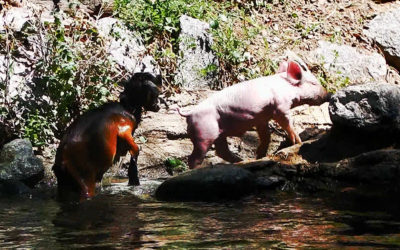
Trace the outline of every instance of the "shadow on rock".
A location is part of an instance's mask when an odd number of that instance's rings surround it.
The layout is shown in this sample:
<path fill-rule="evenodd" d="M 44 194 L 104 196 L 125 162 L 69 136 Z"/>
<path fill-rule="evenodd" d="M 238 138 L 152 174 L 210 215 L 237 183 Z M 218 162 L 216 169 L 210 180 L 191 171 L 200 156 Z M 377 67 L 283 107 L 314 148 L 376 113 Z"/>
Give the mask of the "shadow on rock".
<path fill-rule="evenodd" d="M 306 160 L 311 163 L 320 162 L 336 162 L 346 158 L 353 157 L 366 152 L 386 148 L 397 148 L 400 146 L 398 143 L 400 136 L 396 133 L 392 133 L 392 137 L 388 135 L 387 131 L 379 132 L 363 132 L 341 128 L 335 128 L 323 136 L 318 140 L 308 143 L 303 144 L 300 148 L 298 154 L 302 156 Z"/>

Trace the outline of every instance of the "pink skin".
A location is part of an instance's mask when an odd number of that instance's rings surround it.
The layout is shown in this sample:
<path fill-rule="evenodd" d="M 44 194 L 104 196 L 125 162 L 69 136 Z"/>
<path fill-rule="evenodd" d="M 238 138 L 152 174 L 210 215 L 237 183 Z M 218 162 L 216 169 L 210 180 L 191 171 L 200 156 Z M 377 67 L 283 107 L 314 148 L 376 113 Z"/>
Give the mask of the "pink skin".
<path fill-rule="evenodd" d="M 199 104 L 188 113 L 183 113 L 178 109 L 179 114 L 187 118 L 188 134 L 194 146 L 193 152 L 189 157 L 188 163 L 190 168 L 196 168 L 200 166 L 207 152 L 214 142 L 217 156 L 229 162 L 238 162 L 243 160 L 228 150 L 227 136 L 240 136 L 255 126 L 261 141 L 256 152 L 257 160 L 266 155 L 270 140 L 270 132 L 268 128 L 269 120 L 274 119 L 287 133 L 289 138 L 293 144 L 301 143 L 301 139 L 295 131 L 289 113 L 289 109 L 303 104 L 320 105 L 328 99 L 328 94 L 307 68 L 302 68 L 298 63 L 291 61 L 283 61 L 280 66 L 277 74 L 246 81 L 226 88 L 214 94 Z"/>

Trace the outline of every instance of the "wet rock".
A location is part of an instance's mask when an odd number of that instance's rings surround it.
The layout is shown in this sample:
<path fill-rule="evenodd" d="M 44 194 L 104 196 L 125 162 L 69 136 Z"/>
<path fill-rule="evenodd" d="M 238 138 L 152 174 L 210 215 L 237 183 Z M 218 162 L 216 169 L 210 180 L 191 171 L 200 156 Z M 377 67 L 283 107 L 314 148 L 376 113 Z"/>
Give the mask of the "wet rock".
<path fill-rule="evenodd" d="M 32 195 L 32 189 L 27 186 L 22 182 L 15 180 L 8 180 L 4 181 L 0 181 L 0 195 Z"/>
<path fill-rule="evenodd" d="M 372 84 L 368 84 L 348 87 L 339 91 L 331 98 L 329 106 L 329 112 L 334 126 L 343 127 L 372 132 L 381 131 L 390 136 L 395 131 L 400 131 L 400 87 L 388 84 Z"/>
<path fill-rule="evenodd" d="M 231 199 L 237 199 L 256 191 L 256 185 L 255 176 L 249 171 L 239 167 L 231 165 L 215 165 L 217 166 L 206 167 L 190 171 L 176 177 L 169 179 L 160 185 L 160 186 L 156 191 L 156 197 L 161 200 L 179 200 L 186 201 L 190 200 L 195 201 L 201 200 L 206 201 L 215 201 Z"/>
<path fill-rule="evenodd" d="M 364 30 L 364 34 L 371 39 L 380 47 L 384 53 L 386 59 L 389 64 L 400 70 L 400 36 L 399 32 L 400 26 L 400 8 L 395 9 L 378 15 L 367 24 Z"/>
<path fill-rule="evenodd" d="M 97 26 L 100 34 L 105 38 L 108 43 L 106 46 L 111 59 L 113 61 L 130 73 L 141 72 L 148 72 L 156 74 L 154 75 L 159 75 L 160 71 L 154 59 L 150 56 L 142 56 L 145 52 L 145 48 L 142 39 L 139 34 L 128 30 L 126 26 L 116 19 L 109 17 L 98 19 Z"/>
<path fill-rule="evenodd" d="M 332 175 L 340 179 L 355 181 L 365 183 L 372 183 L 385 185 L 387 184 L 394 185 L 390 188 L 399 188 L 400 172 L 400 150 L 394 149 L 387 150 L 383 149 L 364 153 L 352 158 L 346 159 L 341 161 L 335 166 L 330 166 Z"/>
<path fill-rule="evenodd" d="M 0 182 L 9 181 L 20 181 L 27 185 L 27 186 L 32 187 L 36 184 L 43 178 L 44 174 L 44 168 L 41 160 L 35 156 L 34 156 L 31 143 L 25 139 L 18 139 L 4 145 L 2 150 L 0 154 Z"/>
<path fill-rule="evenodd" d="M 122 182 L 111 183 L 108 185 L 104 185 L 103 183 L 102 189 L 102 193 L 107 193 L 115 195 L 116 194 L 120 195 L 123 194 L 136 195 L 134 196 L 142 197 L 150 195 L 153 195 L 156 189 L 160 186 L 162 182 L 158 180 L 154 180 L 142 179 L 139 186 L 130 186 L 128 185 L 128 181 Z"/>
<path fill-rule="evenodd" d="M 387 72 L 386 61 L 380 54 L 374 53 L 364 50 L 358 50 L 350 46 L 334 44 L 326 41 L 319 41 L 319 48 L 312 52 L 310 59 L 313 63 L 322 64 L 325 69 L 326 70 L 334 75 L 337 75 L 343 78 L 348 77 L 352 83 L 364 83 L 370 81 L 371 79 L 378 80 L 383 80 Z"/>
<path fill-rule="evenodd" d="M 291 163 L 287 160 L 284 164 L 278 160 L 273 160 L 267 161 L 263 160 L 259 160 L 251 162 L 239 163 L 240 166 L 252 172 L 257 178 L 257 187 L 269 189 L 273 188 L 298 190 L 319 191 L 327 191 L 332 192 L 340 190 L 340 187 L 351 185 L 355 187 L 361 186 L 393 192 L 400 191 L 400 149 L 380 149 L 359 154 L 353 157 L 348 157 L 336 162 L 322 162 L 310 163 L 306 161 L 296 162 L 294 159 Z M 292 148 L 291 153 L 300 155 L 299 151 L 296 152 L 296 148 Z"/>
<path fill-rule="evenodd" d="M 192 89 L 208 88 L 217 85 L 217 79 L 218 59 L 211 49 L 213 42 L 211 35 L 208 32 L 209 24 L 185 15 L 182 15 L 180 19 L 181 30 L 179 48 L 182 54 L 182 57 L 178 59 L 178 67 L 177 74 L 175 78 L 176 83 L 179 84 L 185 88 Z"/>

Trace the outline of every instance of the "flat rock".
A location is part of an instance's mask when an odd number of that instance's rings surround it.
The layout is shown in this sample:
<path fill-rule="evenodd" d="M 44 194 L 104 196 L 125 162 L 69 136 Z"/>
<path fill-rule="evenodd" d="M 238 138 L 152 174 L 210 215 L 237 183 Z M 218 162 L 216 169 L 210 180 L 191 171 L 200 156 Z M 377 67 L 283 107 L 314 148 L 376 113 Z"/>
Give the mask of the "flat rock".
<path fill-rule="evenodd" d="M 253 192 L 256 188 L 255 177 L 251 172 L 237 166 L 229 165 L 218 165 L 214 166 L 206 167 L 190 171 L 176 177 L 169 179 L 162 183 L 156 191 L 156 198 L 162 200 L 172 200 L 189 201 L 187 200 L 197 201 L 201 200 L 206 201 L 214 201 L 232 199 L 238 199 Z"/>

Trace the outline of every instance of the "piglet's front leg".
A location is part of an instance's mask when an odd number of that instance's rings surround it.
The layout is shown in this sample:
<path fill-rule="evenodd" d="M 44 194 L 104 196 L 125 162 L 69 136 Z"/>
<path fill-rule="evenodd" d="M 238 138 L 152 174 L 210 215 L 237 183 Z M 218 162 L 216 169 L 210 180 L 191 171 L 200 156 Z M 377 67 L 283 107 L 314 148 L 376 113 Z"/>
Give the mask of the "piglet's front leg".
<path fill-rule="evenodd" d="M 282 128 L 284 130 L 285 130 L 288 135 L 289 138 L 293 144 L 297 144 L 297 143 L 301 144 L 302 142 L 300 138 L 296 132 L 294 130 L 292 122 L 289 115 L 287 114 L 279 114 L 274 117 L 274 118 Z"/>

